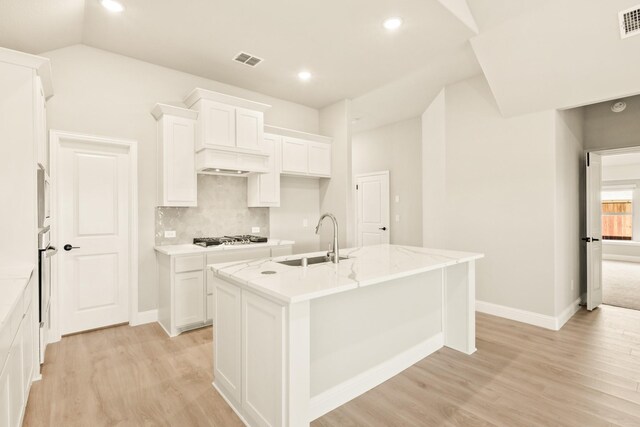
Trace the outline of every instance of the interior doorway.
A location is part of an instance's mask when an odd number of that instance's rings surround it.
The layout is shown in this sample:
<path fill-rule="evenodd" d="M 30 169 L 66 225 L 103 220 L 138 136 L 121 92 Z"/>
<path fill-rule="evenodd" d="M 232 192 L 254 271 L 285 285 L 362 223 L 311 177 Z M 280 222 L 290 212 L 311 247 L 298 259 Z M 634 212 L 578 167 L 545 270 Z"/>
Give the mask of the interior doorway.
<path fill-rule="evenodd" d="M 601 160 L 600 200 L 601 250 L 601 300 L 604 304 L 640 310 L 640 147 L 626 149 L 601 151 L 597 153 Z M 588 268 L 595 268 L 592 264 Z"/>
<path fill-rule="evenodd" d="M 52 223 L 54 238 L 60 250 L 54 274 L 56 279 L 52 297 L 52 329 L 56 331 L 53 337 L 58 338 L 63 335 L 117 324 L 136 321 L 137 305 L 137 144 L 133 141 L 56 131 L 51 131 L 53 193 L 52 197 L 54 217 Z"/>
<path fill-rule="evenodd" d="M 387 243 L 390 243 L 389 216 L 389 171 L 378 172 L 358 175 L 355 176 L 356 192 L 356 222 L 357 246 L 364 246 Z"/>

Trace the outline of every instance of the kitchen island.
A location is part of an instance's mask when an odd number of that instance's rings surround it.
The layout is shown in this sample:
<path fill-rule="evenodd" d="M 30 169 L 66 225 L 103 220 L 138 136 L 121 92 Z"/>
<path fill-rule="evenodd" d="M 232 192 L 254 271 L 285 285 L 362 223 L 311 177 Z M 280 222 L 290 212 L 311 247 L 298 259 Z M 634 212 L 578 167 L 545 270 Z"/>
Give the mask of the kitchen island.
<path fill-rule="evenodd" d="M 482 258 L 481 254 L 387 244 L 342 250 L 339 255 L 347 258 L 336 264 L 329 262 L 300 267 L 284 264 L 280 261 L 323 255 L 323 252 L 275 258 L 209 265 L 214 274 L 214 385 L 245 423 L 252 426 L 308 426 L 310 422 L 388 379 L 444 346 L 469 354 L 475 352 L 475 260 Z"/>

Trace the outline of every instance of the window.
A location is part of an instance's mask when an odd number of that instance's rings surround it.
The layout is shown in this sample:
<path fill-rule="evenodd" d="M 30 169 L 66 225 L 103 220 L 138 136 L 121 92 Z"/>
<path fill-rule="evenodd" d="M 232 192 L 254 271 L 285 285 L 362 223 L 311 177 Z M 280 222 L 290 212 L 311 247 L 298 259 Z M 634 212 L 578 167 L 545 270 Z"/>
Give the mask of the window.
<path fill-rule="evenodd" d="M 605 190 L 602 193 L 602 238 L 605 240 L 632 240 L 632 230 L 633 226 L 632 219 L 632 213 L 633 190 Z"/>

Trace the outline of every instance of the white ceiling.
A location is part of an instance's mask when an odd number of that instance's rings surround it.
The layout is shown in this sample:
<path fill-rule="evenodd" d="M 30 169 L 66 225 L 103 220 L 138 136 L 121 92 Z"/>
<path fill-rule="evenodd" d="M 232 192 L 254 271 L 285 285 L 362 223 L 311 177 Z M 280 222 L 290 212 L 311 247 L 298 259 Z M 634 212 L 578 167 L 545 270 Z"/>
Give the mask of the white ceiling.
<path fill-rule="evenodd" d="M 503 114 L 514 115 L 540 110 L 571 107 L 639 93 L 640 37 L 619 40 L 617 11 L 635 5 L 639 0 L 326 0 L 319 2 L 285 0 L 121 0 L 126 9 L 122 14 L 110 14 L 96 0 L 0 0 L 0 46 L 37 54 L 80 43 L 317 108 L 323 107 L 344 98 L 353 98 L 353 115 L 361 119 L 354 127 L 356 131 L 419 115 L 444 85 L 484 72 Z M 242 49 L 266 60 L 253 70 L 230 59 Z M 404 27 L 391 34 L 380 27 L 384 18 L 395 15 L 404 17 Z M 295 75 L 303 68 L 313 72 L 313 80 L 302 84 Z"/>
<path fill-rule="evenodd" d="M 0 0 L 0 46 L 35 54 L 64 47 L 82 42 L 82 36 L 84 21 L 85 0 Z"/>
<path fill-rule="evenodd" d="M 479 19 L 481 31 L 479 35 L 470 40 L 503 115 L 510 116 L 551 109 L 575 107 L 614 98 L 640 93 L 640 80 L 637 75 L 640 68 L 640 37 L 632 37 L 621 41 L 618 23 L 618 12 L 638 4 L 638 0 L 540 0 L 540 6 L 483 29 L 483 19 Z M 490 19 L 497 13 L 490 0 L 471 0 L 471 8 L 478 18 L 485 15 Z"/>
<path fill-rule="evenodd" d="M 152 0 L 122 1 L 127 9 L 120 15 L 108 14 L 96 1 L 88 0 L 86 4 L 82 42 L 88 45 L 318 108 L 344 98 L 352 98 L 428 65 L 433 58 L 466 41 L 474 33 L 436 0 L 324 0 L 320 2 L 293 0 Z M 231 61 L 240 50 L 265 59 L 263 63 L 254 69 Z M 386 16 L 403 16 L 404 24 L 400 32 L 389 33 L 381 27 Z M 306 84 L 297 80 L 297 72 L 308 68 L 313 74 L 312 80 Z"/>

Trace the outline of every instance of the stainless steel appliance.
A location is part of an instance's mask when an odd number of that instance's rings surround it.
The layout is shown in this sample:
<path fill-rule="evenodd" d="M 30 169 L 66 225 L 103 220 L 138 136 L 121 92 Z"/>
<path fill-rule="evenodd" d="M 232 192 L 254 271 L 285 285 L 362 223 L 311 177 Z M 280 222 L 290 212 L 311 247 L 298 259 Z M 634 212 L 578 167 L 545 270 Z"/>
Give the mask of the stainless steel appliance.
<path fill-rule="evenodd" d="M 266 237 L 250 235 L 237 235 L 233 236 L 211 237 L 193 238 L 193 244 L 205 247 L 211 246 L 226 245 L 237 245 L 257 243 L 265 243 L 269 240 Z"/>
<path fill-rule="evenodd" d="M 46 172 L 43 168 L 38 168 L 37 173 L 37 191 L 38 201 L 37 205 L 38 213 L 38 227 L 40 230 L 49 226 L 50 213 L 49 192 L 49 184 Z"/>
<path fill-rule="evenodd" d="M 50 228 L 47 226 L 41 230 L 38 236 L 39 264 L 39 303 L 40 363 L 44 363 L 44 356 L 47 340 L 47 336 L 50 326 L 50 308 L 51 286 L 51 257 L 57 253 L 57 249 L 50 244 Z"/>

